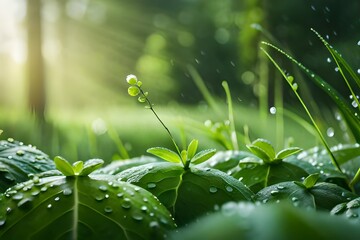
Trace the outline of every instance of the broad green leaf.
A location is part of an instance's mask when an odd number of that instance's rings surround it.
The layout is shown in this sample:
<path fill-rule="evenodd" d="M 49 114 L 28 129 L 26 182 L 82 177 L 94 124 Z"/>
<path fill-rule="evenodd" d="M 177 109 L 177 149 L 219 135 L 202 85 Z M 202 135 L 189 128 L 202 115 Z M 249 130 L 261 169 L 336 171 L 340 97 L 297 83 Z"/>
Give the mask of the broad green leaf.
<path fill-rule="evenodd" d="M 261 159 L 266 163 L 271 163 L 269 162 L 273 159 L 271 158 L 270 158 L 268 154 L 261 148 L 257 146 L 253 145 L 247 145 L 247 148 L 255 155 Z"/>
<path fill-rule="evenodd" d="M 152 154 L 156 156 L 169 162 L 178 163 L 182 162 L 181 161 L 180 157 L 178 154 L 171 150 L 166 148 L 160 147 L 155 147 L 147 150 L 147 152 Z"/>
<path fill-rule="evenodd" d="M 65 159 L 59 156 L 57 156 L 54 158 L 54 162 L 56 166 L 56 169 L 63 173 L 66 176 L 74 176 L 75 174 L 74 170 L 70 163 Z"/>
<path fill-rule="evenodd" d="M 150 193 L 143 189 L 125 182 L 119 182 L 110 177 L 111 181 L 105 180 L 96 180 L 89 177 L 66 177 L 62 175 L 34 179 L 17 185 L 6 191 L 4 195 L 0 196 L 0 239 L 105 239 L 163 239 L 168 230 L 173 229 L 175 225 L 167 209 Z"/>
<path fill-rule="evenodd" d="M 207 149 L 202 151 L 201 151 L 196 154 L 191 160 L 191 163 L 196 164 L 198 164 L 204 162 L 214 155 L 216 153 L 216 149 Z"/>
<path fill-rule="evenodd" d="M 4 191 L 17 183 L 25 181 L 29 179 L 28 174 L 37 174 L 46 171 L 55 169 L 54 162 L 46 154 L 41 151 L 30 145 L 25 145 L 21 142 L 16 141 L 10 137 L 7 141 L 4 140 L 0 141 L 0 192 Z"/>
<path fill-rule="evenodd" d="M 230 175 L 234 172 L 238 171 L 239 169 L 239 162 L 248 160 L 253 162 L 257 161 L 259 164 L 261 160 L 248 151 L 237 151 L 229 150 L 227 151 L 219 151 L 213 156 L 206 161 L 198 165 L 198 167 L 208 168 L 212 168 L 217 169 L 229 174 Z"/>
<path fill-rule="evenodd" d="M 262 239 L 266 240 L 281 239 L 314 239 L 321 240 L 330 239 L 334 240 L 357 239 L 360 234 L 360 229 L 357 224 L 353 224 L 341 218 L 331 216 L 326 212 L 305 211 L 285 204 L 278 204 L 257 206 L 243 203 L 231 203 L 224 204 L 219 211 L 214 214 L 203 217 L 197 221 L 190 224 L 186 227 L 178 229 L 178 231 L 173 232 L 169 239 L 176 240 L 181 240 L 185 239 L 190 240 L 207 239 L 205 240 L 232 239 L 253 240 Z"/>
<path fill-rule="evenodd" d="M 93 172 L 94 171 L 99 168 L 103 165 L 104 161 L 100 159 L 90 159 L 85 162 L 82 171 L 78 174 L 81 176 L 86 176 Z"/>
<path fill-rule="evenodd" d="M 297 147 L 289 147 L 291 148 L 287 148 L 280 151 L 276 154 L 276 159 L 284 159 L 290 156 L 298 153 L 302 151 L 302 149 Z"/>
<path fill-rule="evenodd" d="M 232 173 L 232 176 L 238 179 L 247 186 L 254 192 L 258 192 L 263 188 L 271 185 L 287 181 L 300 181 L 302 178 L 307 176 L 308 174 L 305 170 L 293 164 L 285 162 L 282 162 L 278 164 L 266 164 L 252 163 L 252 165 L 246 165 L 245 164 L 246 168 L 242 168 L 238 171 Z"/>
<path fill-rule="evenodd" d="M 213 212 L 215 207 L 223 203 L 230 201 L 238 201 L 242 200 L 251 201 L 253 193 L 239 181 L 218 170 L 210 169 L 206 169 L 191 167 L 186 171 L 181 164 L 169 163 L 151 163 L 145 165 L 132 168 L 124 171 L 117 175 L 122 181 L 126 181 L 146 189 L 152 193 L 169 209 L 178 225 L 184 225 L 204 214 L 209 212 Z"/>
<path fill-rule="evenodd" d="M 197 139 L 193 139 L 188 146 L 187 152 L 189 160 L 190 159 L 192 159 L 196 153 L 198 146 L 198 141 Z"/>
<path fill-rule="evenodd" d="M 298 185 L 294 182 L 284 182 L 269 186 L 259 191 L 256 195 L 256 200 L 265 203 L 272 203 L 287 202 L 291 203 L 295 206 L 304 208 L 309 209 L 330 210 L 336 205 L 353 199 L 357 196 L 349 191 L 345 189 L 334 184 L 321 182 L 316 184 L 311 188 L 307 189 L 306 187 Z"/>
<path fill-rule="evenodd" d="M 158 158 L 147 156 L 142 156 L 140 157 L 123 160 L 117 160 L 113 161 L 109 164 L 97 170 L 95 170 L 93 174 L 105 174 L 114 175 L 119 173 L 124 170 L 128 169 L 132 167 L 143 165 L 149 163 L 162 161 L 164 160 Z"/>
<path fill-rule="evenodd" d="M 317 182 L 319 180 L 320 174 L 316 173 L 317 174 L 312 174 L 305 178 L 303 182 L 303 185 L 308 189 L 312 188 Z"/>
<path fill-rule="evenodd" d="M 270 159 L 274 159 L 275 157 L 275 151 L 272 145 L 268 140 L 259 138 L 254 141 L 253 141 L 251 145 L 256 146 L 260 148 L 267 154 Z"/>
<path fill-rule="evenodd" d="M 336 215 L 340 215 L 358 224 L 360 223 L 360 197 L 358 197 L 346 203 L 341 203 L 337 205 L 331 210 L 331 214 Z"/>

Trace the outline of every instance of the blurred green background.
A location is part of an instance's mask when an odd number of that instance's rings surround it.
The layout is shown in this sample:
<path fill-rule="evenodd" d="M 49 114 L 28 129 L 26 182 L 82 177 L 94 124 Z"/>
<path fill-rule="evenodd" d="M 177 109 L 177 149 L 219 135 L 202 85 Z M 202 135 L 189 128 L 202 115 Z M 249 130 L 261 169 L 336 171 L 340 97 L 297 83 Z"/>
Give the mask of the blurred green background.
<path fill-rule="evenodd" d="M 290 53 L 333 85 L 344 95 L 349 95 L 324 46 L 309 29 L 314 28 L 339 50 L 360 75 L 360 2 L 356 0 L 342 1 L 300 0 L 283 1 L 277 0 L 221 0 L 180 0 L 176 1 L 160 0 L 0 0 L 0 129 L 4 130 L 2 139 L 13 137 L 27 144 L 33 144 L 51 156 L 62 155 L 72 161 L 93 158 L 102 158 L 106 161 L 142 155 L 147 148 L 155 146 L 172 146 L 165 131 L 150 112 L 128 95 L 125 77 L 129 74 L 135 74 L 143 83 L 156 109 L 179 141 L 184 144 L 187 139 L 195 137 L 200 139 L 201 148 L 215 147 L 220 150 L 224 148 L 208 137 L 201 127 L 206 120 L 221 121 L 227 119 L 226 97 L 220 82 L 228 81 L 234 102 L 236 123 L 239 134 L 244 134 L 244 126 L 248 126 L 250 138 L 262 137 L 270 139 L 279 149 L 290 142 L 299 147 L 307 148 L 319 144 L 316 136 L 305 128 L 307 119 L 295 98 L 263 53 L 259 50 L 259 43 L 264 40 L 275 44 Z M 323 131 L 327 132 L 331 144 L 351 142 L 351 137 L 336 119 L 336 111 L 327 96 L 300 75 L 298 70 L 287 61 L 280 61 L 283 67 L 298 79 L 302 95 L 316 117 Z M 195 69 L 218 104 L 217 110 L 208 105 L 189 71 L 189 66 Z M 289 113 L 282 122 L 268 111 L 272 106 L 287 109 Z M 305 123 L 297 121 L 297 117 L 304 119 Z M 240 140 L 240 148 L 244 148 L 244 142 Z"/>

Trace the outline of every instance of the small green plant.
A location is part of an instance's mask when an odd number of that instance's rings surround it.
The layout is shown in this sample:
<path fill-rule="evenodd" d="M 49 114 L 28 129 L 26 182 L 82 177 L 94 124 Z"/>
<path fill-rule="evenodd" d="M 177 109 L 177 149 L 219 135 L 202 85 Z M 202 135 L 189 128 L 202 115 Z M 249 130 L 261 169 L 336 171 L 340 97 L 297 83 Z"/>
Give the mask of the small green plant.
<path fill-rule="evenodd" d="M 141 103 L 147 103 L 147 107 L 152 111 L 158 120 L 167 132 L 176 149 L 177 153 L 169 149 L 161 147 L 156 147 L 148 149 L 147 152 L 150 153 L 167 161 L 177 163 L 182 163 L 185 169 L 189 168 L 190 163 L 194 164 L 198 164 L 207 160 L 216 153 L 216 149 L 209 149 L 201 151 L 197 153 L 198 144 L 198 140 L 194 139 L 189 144 L 187 150 L 180 150 L 173 136 L 168 128 L 160 118 L 154 109 L 152 104 L 148 97 L 148 92 L 144 92 L 142 88 L 142 82 L 138 80 L 136 76 L 131 74 L 126 77 L 126 82 L 130 85 L 128 88 L 128 94 L 133 97 L 138 96 L 138 101 Z"/>

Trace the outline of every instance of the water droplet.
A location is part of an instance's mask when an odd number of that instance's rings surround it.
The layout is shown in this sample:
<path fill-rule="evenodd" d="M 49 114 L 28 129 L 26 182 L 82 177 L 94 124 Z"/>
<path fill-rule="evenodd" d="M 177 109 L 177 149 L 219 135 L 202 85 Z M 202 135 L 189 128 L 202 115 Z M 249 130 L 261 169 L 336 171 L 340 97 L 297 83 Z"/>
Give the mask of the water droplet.
<path fill-rule="evenodd" d="M 118 198 L 122 198 L 124 195 L 125 194 L 121 192 L 117 194 L 117 196 Z"/>
<path fill-rule="evenodd" d="M 24 196 L 23 193 L 16 193 L 16 194 L 12 196 L 12 199 L 17 201 L 21 200 Z"/>
<path fill-rule="evenodd" d="M 149 224 L 149 227 L 154 229 L 155 227 L 156 229 L 159 228 L 159 223 L 155 221 L 151 221 Z"/>
<path fill-rule="evenodd" d="M 52 207 L 52 204 L 48 204 L 47 207 L 49 209 L 53 208 Z"/>
<path fill-rule="evenodd" d="M 234 189 L 230 186 L 226 186 L 226 191 L 228 192 L 232 192 L 233 190 Z"/>
<path fill-rule="evenodd" d="M 57 197 L 53 200 L 55 201 L 59 201 L 60 199 L 60 197 Z"/>
<path fill-rule="evenodd" d="M 12 208 L 8 207 L 6 209 L 6 214 L 10 214 L 12 212 Z"/>
<path fill-rule="evenodd" d="M 141 209 L 142 211 L 146 212 L 148 210 L 147 206 L 142 206 Z"/>
<path fill-rule="evenodd" d="M 278 185 L 277 188 L 278 190 L 282 190 L 286 188 L 285 187 L 281 185 Z"/>
<path fill-rule="evenodd" d="M 358 216 L 358 214 L 349 210 L 346 212 L 346 217 L 349 218 L 357 218 Z"/>
<path fill-rule="evenodd" d="M 144 196 L 143 200 L 146 204 L 148 201 L 149 200 L 145 197 Z"/>
<path fill-rule="evenodd" d="M 298 198 L 297 197 L 293 197 L 292 196 L 291 201 L 296 202 L 298 201 Z"/>
<path fill-rule="evenodd" d="M 95 198 L 96 201 L 101 201 L 105 199 L 105 196 L 103 195 L 99 195 L 95 196 Z"/>
<path fill-rule="evenodd" d="M 298 88 L 298 87 L 297 83 L 293 83 L 292 86 L 292 88 L 295 92 Z"/>
<path fill-rule="evenodd" d="M 328 63 L 331 63 L 331 58 L 328 57 L 327 60 Z"/>
<path fill-rule="evenodd" d="M 147 184 L 147 188 L 150 189 L 156 188 L 156 183 L 151 183 L 153 182 Z"/>
<path fill-rule="evenodd" d="M 16 153 L 16 155 L 21 156 L 22 156 L 26 153 L 24 151 L 20 150 L 19 149 Z"/>
<path fill-rule="evenodd" d="M 358 104 L 356 100 L 353 100 L 352 102 L 352 106 L 355 108 L 359 107 L 358 106 Z"/>
<path fill-rule="evenodd" d="M 132 216 L 133 219 L 137 221 L 142 221 L 143 219 L 143 215 L 139 213 L 134 213 Z"/>
<path fill-rule="evenodd" d="M 209 192 L 211 193 L 215 193 L 219 190 L 215 187 L 213 186 L 209 188 Z"/>
<path fill-rule="evenodd" d="M 359 47 L 360 45 L 360 39 L 357 44 Z"/>
<path fill-rule="evenodd" d="M 24 198 L 16 205 L 20 208 L 26 208 L 31 207 L 31 199 L 29 198 Z"/>
<path fill-rule="evenodd" d="M 6 221 L 6 219 L 0 219 L 0 227 L 4 225 L 5 225 Z"/>
<path fill-rule="evenodd" d="M 129 198 L 124 198 L 124 200 L 121 205 L 124 209 L 130 209 L 131 207 L 131 202 Z"/>
<path fill-rule="evenodd" d="M 331 127 L 329 127 L 326 132 L 328 137 L 334 137 L 334 135 L 335 133 L 333 128 Z"/>
<path fill-rule="evenodd" d="M 9 138 L 6 140 L 10 143 L 13 143 L 14 141 L 14 139 L 13 138 Z"/>
<path fill-rule="evenodd" d="M 103 185 L 101 185 L 100 187 L 99 185 L 99 190 L 100 190 L 104 192 L 108 190 L 107 186 Z"/>
<path fill-rule="evenodd" d="M 41 192 L 39 190 L 35 190 L 31 193 L 32 196 L 36 196 Z"/>
<path fill-rule="evenodd" d="M 72 190 L 68 188 L 63 190 L 63 195 L 68 196 L 72 194 Z"/>
<path fill-rule="evenodd" d="M 357 68 L 357 73 L 360 74 L 360 67 L 358 70 Z"/>
<path fill-rule="evenodd" d="M 274 190 L 269 193 L 273 196 L 274 196 L 278 194 L 280 192 L 276 190 Z"/>
<path fill-rule="evenodd" d="M 44 192 L 47 191 L 47 187 L 45 186 L 41 188 L 40 191 Z"/>
<path fill-rule="evenodd" d="M 113 211 L 113 210 L 110 206 L 106 206 L 104 209 L 105 213 L 112 213 Z"/>
<path fill-rule="evenodd" d="M 354 201 L 349 201 L 351 202 L 347 203 L 347 207 L 350 208 L 359 208 L 360 206 L 360 202 L 356 200 L 352 200 Z"/>
<path fill-rule="evenodd" d="M 277 110 L 276 107 L 271 107 L 269 111 L 270 111 L 270 113 L 274 115 L 274 113 L 275 115 Z"/>

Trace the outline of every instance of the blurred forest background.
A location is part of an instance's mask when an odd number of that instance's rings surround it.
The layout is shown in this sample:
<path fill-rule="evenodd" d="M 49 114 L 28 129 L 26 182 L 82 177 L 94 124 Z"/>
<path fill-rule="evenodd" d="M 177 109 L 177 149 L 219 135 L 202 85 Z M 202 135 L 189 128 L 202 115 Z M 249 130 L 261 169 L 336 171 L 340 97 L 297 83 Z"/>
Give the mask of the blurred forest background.
<path fill-rule="evenodd" d="M 187 138 L 196 137 L 202 139 L 201 147 L 215 147 L 221 150 L 221 146 L 201 132 L 203 122 L 209 119 L 215 122 L 227 119 L 226 97 L 220 82 L 228 81 L 234 102 L 236 122 L 240 136 L 246 124 L 252 141 L 257 137 L 269 138 L 279 149 L 288 141 L 293 141 L 295 145 L 304 148 L 314 146 L 318 142 L 312 132 L 306 130 L 307 119 L 294 96 L 259 47 L 260 41 L 268 41 L 287 51 L 342 92 L 349 95 L 326 49 L 309 28 L 314 28 L 327 39 L 360 74 L 360 2 L 356 0 L 341 1 L 333 0 L 293 0 L 289 1 L 271 0 L 177 0 L 0 0 L 0 129 L 4 130 L 2 140 L 11 137 L 36 146 L 52 156 L 61 155 L 72 161 L 98 157 L 107 160 L 138 156 L 145 153 L 145 149 L 155 146 L 167 146 L 171 143 L 155 117 L 127 94 L 125 78 L 128 74 L 135 74 L 143 83 L 160 116 L 167 122 L 179 140 L 184 143 Z M 335 142 L 351 141 L 350 137 L 342 134 L 343 127 L 336 125 L 336 112 L 326 96 L 302 75 L 289 61 L 278 61 L 298 80 L 301 92 L 322 127 Z M 276 137 L 279 123 L 269 111 L 270 107 L 287 108 L 289 113 L 283 124 L 280 138 Z M 218 104 L 210 107 L 199 89 L 199 75 Z"/>

